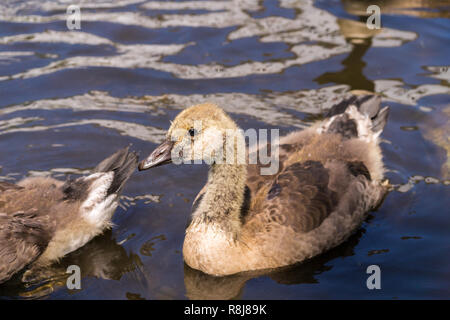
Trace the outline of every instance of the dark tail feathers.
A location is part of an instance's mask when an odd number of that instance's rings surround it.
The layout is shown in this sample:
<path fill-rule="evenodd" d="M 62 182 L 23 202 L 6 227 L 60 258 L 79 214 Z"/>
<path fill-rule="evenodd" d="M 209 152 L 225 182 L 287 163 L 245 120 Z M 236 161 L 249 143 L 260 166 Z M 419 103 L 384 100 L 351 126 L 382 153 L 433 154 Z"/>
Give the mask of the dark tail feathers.
<path fill-rule="evenodd" d="M 324 115 L 328 118 L 338 115 L 343 115 L 342 117 L 337 117 L 335 121 L 330 125 L 330 129 L 339 131 L 341 127 L 348 129 L 349 123 L 349 119 L 344 114 L 347 109 L 350 105 L 356 106 L 359 112 L 369 117 L 372 121 L 372 125 L 371 130 L 374 132 L 379 132 L 383 129 L 387 122 L 389 111 L 389 107 L 380 108 L 381 98 L 376 95 L 354 95 L 347 99 L 346 99 L 335 105 Z"/>
<path fill-rule="evenodd" d="M 112 183 L 108 190 L 107 194 L 119 193 L 123 188 L 126 182 L 136 169 L 138 164 L 138 156 L 136 152 L 130 152 L 128 147 L 119 150 L 115 153 L 101 162 L 97 166 L 94 170 L 96 172 L 105 172 L 114 171 L 114 178 Z"/>

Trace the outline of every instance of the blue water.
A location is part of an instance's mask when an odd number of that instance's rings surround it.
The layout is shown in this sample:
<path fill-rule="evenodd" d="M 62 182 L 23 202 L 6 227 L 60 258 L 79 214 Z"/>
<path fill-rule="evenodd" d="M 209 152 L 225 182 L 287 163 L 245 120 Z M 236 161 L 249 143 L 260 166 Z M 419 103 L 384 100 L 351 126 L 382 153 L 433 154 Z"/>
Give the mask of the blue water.
<path fill-rule="evenodd" d="M 68 31 L 64 18 L 66 6 L 62 1 L 5 1 L 0 6 L 0 179 L 13 182 L 32 175 L 50 175 L 62 179 L 86 173 L 109 154 L 130 143 L 145 155 L 155 147 L 180 109 L 202 101 L 215 101 L 228 112 L 242 128 L 279 128 L 283 134 L 308 126 L 336 101 L 351 90 L 375 91 L 383 95 L 383 104 L 391 107 L 389 122 L 384 131 L 382 147 L 388 178 L 393 188 L 382 204 L 345 243 L 307 262 L 268 274 L 243 274 L 222 279 L 207 276 L 184 265 L 181 252 L 185 229 L 193 199 L 206 181 L 207 166 L 165 166 L 134 175 L 125 188 L 121 206 L 113 218 L 115 227 L 50 268 L 38 281 L 27 283 L 8 283 L 0 286 L 0 298 L 90 299 L 185 299 L 189 298 L 296 299 L 387 299 L 450 299 L 450 159 L 450 84 L 449 62 L 450 37 L 449 4 L 444 1 L 421 2 L 422 7 L 410 8 L 417 1 L 401 0 L 387 2 L 369 1 L 381 7 L 382 28 L 377 34 L 364 27 L 366 2 L 353 0 L 289 1 L 216 1 L 212 8 L 202 1 L 186 2 L 173 7 L 171 2 L 96 0 L 82 4 L 81 31 Z M 82 272 L 82 290 L 70 290 L 65 287 L 66 267 L 72 264 L 80 265 Z M 367 290 L 367 267 L 374 264 L 381 268 L 381 290 Z"/>

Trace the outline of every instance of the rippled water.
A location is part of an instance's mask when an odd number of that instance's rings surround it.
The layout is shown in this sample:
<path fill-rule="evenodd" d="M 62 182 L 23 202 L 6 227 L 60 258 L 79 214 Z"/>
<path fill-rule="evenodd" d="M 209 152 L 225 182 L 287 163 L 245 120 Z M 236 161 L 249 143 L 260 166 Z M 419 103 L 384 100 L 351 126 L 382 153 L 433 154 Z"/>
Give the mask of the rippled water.
<path fill-rule="evenodd" d="M 51 175 L 62 179 L 86 173 L 106 156 L 129 143 L 146 155 L 161 140 L 170 120 L 184 107 L 203 101 L 214 101 L 230 113 L 242 128 L 279 128 L 284 133 L 307 126 L 335 102 L 355 88 L 373 91 L 383 94 L 383 104 L 391 105 L 391 115 L 383 136 L 383 150 L 389 178 L 394 187 L 378 210 L 373 212 L 361 228 L 344 244 L 303 264 L 268 274 L 252 273 L 223 278 L 213 278 L 190 269 L 183 264 L 181 252 L 185 228 L 193 199 L 205 182 L 207 170 L 204 166 L 179 167 L 171 165 L 134 175 L 126 187 L 121 205 L 114 217 L 115 228 L 69 256 L 29 283 L 8 283 L 0 288 L 0 297 L 78 299 L 170 299 L 201 298 L 288 299 L 319 298 L 450 298 L 450 174 L 449 115 L 450 1 L 394 0 L 390 1 L 324 0 L 285 0 L 187 1 L 98 0 L 81 1 L 82 18 L 80 31 L 67 31 L 65 19 L 68 0 L 3 0 L 0 5 L 0 180 L 17 181 L 26 176 Z M 370 3 L 381 6 L 383 29 L 371 31 L 365 27 L 365 10 Z M 83 277 L 81 290 L 71 291 L 64 286 L 67 265 L 79 264 Z M 366 268 L 373 264 L 380 265 L 382 274 L 382 290 L 368 290 Z"/>

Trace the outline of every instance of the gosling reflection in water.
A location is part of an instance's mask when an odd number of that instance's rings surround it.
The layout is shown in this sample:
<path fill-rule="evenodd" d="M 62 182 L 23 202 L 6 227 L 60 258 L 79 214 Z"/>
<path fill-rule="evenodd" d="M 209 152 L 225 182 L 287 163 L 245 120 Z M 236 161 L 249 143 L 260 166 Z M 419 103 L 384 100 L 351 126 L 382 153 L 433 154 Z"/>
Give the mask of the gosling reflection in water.
<path fill-rule="evenodd" d="M 143 264 L 137 254 L 130 252 L 128 254 L 124 247 L 118 244 L 114 238 L 111 231 L 107 231 L 102 235 L 95 238 L 83 247 L 72 253 L 67 256 L 58 263 L 52 266 L 38 270 L 29 275 L 25 274 L 23 280 L 20 274 L 13 279 L 4 286 L 0 287 L 0 296 L 16 296 L 24 298 L 39 298 L 48 295 L 61 287 L 65 287 L 67 279 L 71 274 L 66 273 L 68 267 L 72 265 L 76 265 L 80 267 L 81 273 L 81 282 L 83 285 L 83 280 L 92 277 L 109 280 L 120 280 L 124 274 L 131 272 L 141 273 Z"/>

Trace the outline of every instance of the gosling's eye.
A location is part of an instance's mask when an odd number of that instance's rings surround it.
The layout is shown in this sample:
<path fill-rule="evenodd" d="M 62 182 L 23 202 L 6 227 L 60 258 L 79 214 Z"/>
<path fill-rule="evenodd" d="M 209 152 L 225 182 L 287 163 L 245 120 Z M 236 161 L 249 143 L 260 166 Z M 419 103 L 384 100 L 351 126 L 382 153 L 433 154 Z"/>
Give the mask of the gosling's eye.
<path fill-rule="evenodd" d="M 193 129 L 195 128 L 190 128 L 189 131 L 190 136 L 193 137 L 197 134 L 197 130 Z"/>

